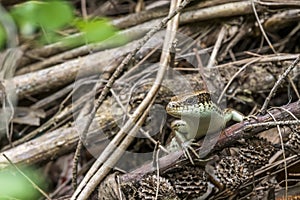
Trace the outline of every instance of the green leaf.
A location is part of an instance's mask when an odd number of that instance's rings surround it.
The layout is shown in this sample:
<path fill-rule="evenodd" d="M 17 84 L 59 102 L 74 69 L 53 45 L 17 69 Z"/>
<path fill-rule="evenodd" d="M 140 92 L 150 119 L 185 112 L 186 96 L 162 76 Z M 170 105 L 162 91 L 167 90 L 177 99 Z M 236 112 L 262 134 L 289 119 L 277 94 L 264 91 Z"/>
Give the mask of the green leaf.
<path fill-rule="evenodd" d="M 67 2 L 63 1 L 62 2 L 58 1 L 51 1 L 49 2 L 45 2 L 38 5 L 38 8 L 36 14 L 36 21 L 39 25 L 48 30 L 55 30 L 60 28 L 66 25 L 72 21 L 74 17 L 73 13 L 73 9 L 71 5 Z"/>
<path fill-rule="evenodd" d="M 58 29 L 72 22 L 74 18 L 73 11 L 73 7 L 68 2 L 62 1 L 29 1 L 24 3 L 23 3 L 13 7 L 11 10 L 11 13 L 14 19 L 17 23 L 20 28 L 20 32 L 24 35 L 30 35 L 34 33 L 39 26 L 47 31 Z"/>
<path fill-rule="evenodd" d="M 41 195 L 40 194 L 27 179 L 14 169 L 7 169 L 0 171 L 0 199 L 37 199 Z M 40 187 L 45 187 L 45 183 L 42 179 L 41 173 L 37 173 L 37 171 L 32 169 L 21 169 L 24 173 Z"/>
<path fill-rule="evenodd" d="M 111 25 L 107 19 L 101 18 L 103 19 L 96 19 L 89 21 L 82 20 L 78 20 L 75 22 L 75 26 L 83 33 L 83 36 L 86 42 L 97 42 L 102 41 L 114 35 L 117 31 L 117 29 L 112 25 Z"/>
<path fill-rule="evenodd" d="M 38 8 L 38 4 L 40 4 L 40 2 L 34 1 L 30 1 L 14 6 L 10 11 L 10 12 L 12 16 L 18 25 L 18 26 L 20 30 L 21 34 L 26 35 L 30 35 L 34 33 L 37 28 L 37 25 L 35 19 L 37 16 L 36 17 L 36 12 Z"/>

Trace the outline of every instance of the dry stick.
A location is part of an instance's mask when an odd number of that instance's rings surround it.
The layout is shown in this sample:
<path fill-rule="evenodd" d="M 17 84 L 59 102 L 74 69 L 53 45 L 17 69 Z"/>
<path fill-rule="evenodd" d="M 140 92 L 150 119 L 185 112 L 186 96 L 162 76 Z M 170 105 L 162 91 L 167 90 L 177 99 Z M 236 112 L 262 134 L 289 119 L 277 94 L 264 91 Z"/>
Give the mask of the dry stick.
<path fill-rule="evenodd" d="M 78 166 L 78 162 L 80 157 L 80 153 L 82 148 L 82 144 L 83 145 L 80 139 L 81 138 L 79 138 L 76 149 L 74 155 L 74 157 L 72 163 L 73 163 L 72 168 L 72 187 L 74 191 L 76 190 L 77 186 L 77 180 Z"/>
<path fill-rule="evenodd" d="M 226 33 L 226 30 L 225 25 L 223 25 L 220 31 L 216 42 L 213 50 L 208 63 L 207 68 L 211 68 L 215 63 L 216 57 L 218 52 L 220 48 L 224 37 Z"/>
<path fill-rule="evenodd" d="M 300 54 L 296 54 L 278 55 L 273 54 L 271 55 L 267 55 L 261 56 L 260 62 L 262 63 L 269 62 L 278 62 L 288 60 L 293 60 L 297 58 Z M 237 66 L 245 64 L 251 61 L 256 59 L 258 57 L 251 57 L 253 58 L 248 58 L 232 62 L 219 65 L 218 65 L 212 68 L 223 68 L 233 66 Z"/>
<path fill-rule="evenodd" d="M 246 131 L 250 130 L 254 128 L 261 127 L 273 127 L 278 125 L 282 126 L 293 125 L 300 125 L 300 121 L 298 120 L 287 120 L 283 121 L 269 122 L 264 122 L 252 124 L 248 124 L 244 126 L 243 130 Z"/>
<path fill-rule="evenodd" d="M 86 0 L 81 0 L 81 6 L 82 16 L 84 20 L 87 20 L 88 16 L 87 13 L 86 4 Z"/>
<path fill-rule="evenodd" d="M 184 23 L 192 23 L 197 21 L 208 20 L 219 18 L 223 18 L 226 17 L 243 15 L 252 14 L 253 12 L 251 8 L 251 3 L 248 1 L 241 1 L 237 2 L 225 3 L 223 4 L 214 6 L 200 9 L 196 10 L 192 12 L 183 12 L 180 18 L 180 21 L 184 20 Z"/>
<path fill-rule="evenodd" d="M 136 49 L 129 53 L 116 70 L 108 81 L 98 99 L 95 104 L 91 113 L 88 117 L 88 119 L 82 132 L 83 137 L 85 137 L 89 127 L 95 115 L 97 110 L 100 106 L 104 100 L 110 89 L 115 81 L 116 78 L 121 74 L 125 67 L 136 53 L 155 33 L 163 28 L 169 20 L 173 18 L 177 14 L 192 0 L 185 0 L 177 9 L 161 21 L 159 25 L 155 27 L 149 32 L 146 35 L 142 40 Z M 90 178 L 103 162 L 103 161 L 107 159 L 111 153 L 115 149 L 115 145 L 120 143 L 120 142 L 124 136 L 124 133 L 128 132 L 142 112 L 146 107 L 149 103 L 151 99 L 151 89 L 146 97 L 134 114 L 132 116 L 132 123 L 130 119 L 114 138 L 101 155 L 95 163 L 95 170 L 89 171 L 81 183 L 79 187 L 73 194 L 72 199 L 76 199 L 77 195 L 81 192 L 81 190 L 86 184 Z M 82 148 L 81 140 L 78 144 L 78 150 L 75 156 L 79 156 L 80 149 Z M 155 81 L 154 85 L 158 83 Z"/>
<path fill-rule="evenodd" d="M 298 120 L 298 121 L 300 125 L 300 121 L 299 118 L 298 118 L 291 112 L 285 108 L 281 107 L 273 107 L 269 110 L 271 111 L 273 109 L 281 109 L 286 112 L 290 115 L 296 120 Z"/>
<path fill-rule="evenodd" d="M 277 53 L 272 44 L 268 38 L 268 37 L 265 32 L 261 23 L 259 19 L 259 17 L 256 10 L 254 3 L 254 0 L 251 0 L 251 5 L 255 16 L 258 23 L 260 29 L 262 33 L 268 44 L 272 50 L 275 55 Z"/>
<path fill-rule="evenodd" d="M 300 99 L 300 95 L 298 90 L 297 87 L 294 82 L 290 76 L 288 76 L 288 79 L 296 95 L 298 99 Z"/>
<path fill-rule="evenodd" d="M 198 64 L 197 66 L 199 70 L 199 72 L 203 81 L 203 89 L 207 91 L 208 91 L 208 87 L 206 81 L 204 80 L 206 80 L 205 76 L 202 62 L 200 57 L 198 53 L 197 54 L 197 50 L 195 47 L 193 50 L 197 60 Z"/>
<path fill-rule="evenodd" d="M 293 0 L 287 1 L 276 0 L 274 1 L 263 1 L 259 0 L 261 1 L 256 1 L 256 3 L 261 5 L 263 6 L 267 6 L 278 7 L 276 8 L 280 7 L 282 10 L 282 6 L 287 7 L 291 7 L 291 6 L 295 8 L 295 7 L 299 7 L 300 6 L 300 2 L 297 0 L 291 1 Z"/>
<path fill-rule="evenodd" d="M 275 93 L 277 89 L 284 79 L 290 72 L 300 61 L 300 55 L 298 55 L 298 56 L 294 61 L 283 74 L 279 76 L 279 78 L 273 87 L 265 101 L 262 107 L 261 112 L 263 114 L 265 114 L 267 107 L 273 95 L 275 95 Z"/>
<path fill-rule="evenodd" d="M 159 168 L 159 149 L 157 148 L 155 152 L 154 150 L 155 156 L 155 161 L 157 172 L 156 174 L 157 178 L 156 177 L 157 182 L 156 189 L 155 200 L 159 199 L 158 198 L 159 190 L 160 183 L 159 179 L 160 175 L 160 171 L 158 170 Z"/>
<path fill-rule="evenodd" d="M 117 180 L 118 188 L 118 198 L 121 200 L 123 200 L 123 198 L 121 190 L 120 178 L 118 174 L 117 176 Z"/>
<path fill-rule="evenodd" d="M 8 158 L 4 153 L 3 155 L 12 166 L 24 177 L 25 177 L 25 179 L 29 181 L 33 187 L 39 191 L 46 199 L 51 200 L 51 198 L 37 185 L 24 173 Z"/>
<path fill-rule="evenodd" d="M 82 141 L 85 141 L 88 130 L 89 127 L 88 126 L 86 132 L 83 131 L 82 134 L 82 138 L 79 137 L 79 141 L 78 141 L 76 149 L 74 155 L 72 169 L 72 185 L 74 191 L 77 187 L 77 181 L 78 165 L 78 161 L 80 157 L 80 153 L 83 145 Z M 91 104 L 92 103 L 88 104 L 90 102 L 86 101 L 88 102 L 84 104 L 82 109 L 80 113 L 79 111 L 79 117 L 78 115 L 77 120 L 84 116 L 84 115 L 89 112 L 86 110 L 91 110 Z M 92 90 L 92 91 L 96 91 L 96 89 L 102 87 L 102 83 L 98 80 L 98 81 L 94 86 Z M 100 76 L 97 78 L 100 79 Z M 89 117 L 88 115 L 88 119 L 89 121 Z M 100 83 L 100 85 L 97 84 Z M 82 113 L 85 112 L 87 113 Z M 95 116 L 94 114 L 94 116 L 93 119 Z M 80 131 L 79 134 L 80 136 Z M 89 97 L 88 95 L 87 97 Z"/>
<path fill-rule="evenodd" d="M 287 181 L 288 177 L 287 172 L 287 166 L 285 152 L 283 139 L 281 131 L 279 125 L 276 125 L 278 132 L 280 140 L 282 150 L 282 154 L 284 162 L 285 179 L 285 195 L 287 198 L 288 185 Z M 273 114 L 268 111 L 267 112 L 272 118 L 276 123 L 276 119 L 273 115 Z"/>
<path fill-rule="evenodd" d="M 259 61 L 260 63 L 273 62 L 278 62 L 288 60 L 293 60 L 297 58 L 299 54 L 278 55 L 273 55 L 275 54 L 271 55 L 265 55 L 261 56 Z M 223 64 L 222 64 L 212 67 L 212 69 L 223 68 L 235 66 L 238 66 L 246 64 L 249 62 L 253 62 L 252 61 L 257 59 L 257 57 L 250 57 L 252 58 L 248 58 L 231 62 Z M 176 68 L 176 70 L 195 71 L 199 71 L 199 69 L 197 68 Z"/>

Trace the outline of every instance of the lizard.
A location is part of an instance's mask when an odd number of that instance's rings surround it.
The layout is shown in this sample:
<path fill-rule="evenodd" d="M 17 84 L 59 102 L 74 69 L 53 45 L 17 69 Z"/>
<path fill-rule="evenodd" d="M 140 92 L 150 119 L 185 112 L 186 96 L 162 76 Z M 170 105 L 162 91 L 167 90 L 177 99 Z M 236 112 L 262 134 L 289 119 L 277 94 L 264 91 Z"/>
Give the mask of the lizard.
<path fill-rule="evenodd" d="M 185 155 L 191 162 L 193 165 L 193 160 L 189 152 L 190 149 L 199 159 L 199 156 L 191 146 L 192 145 L 198 145 L 194 141 L 199 139 L 203 137 L 207 134 L 214 133 L 220 131 L 225 127 L 226 123 L 232 120 L 239 122 L 243 121 L 245 119 L 244 115 L 237 111 L 233 109 L 229 108 L 222 110 L 217 104 L 212 101 L 210 93 L 204 90 L 200 90 L 193 93 L 177 96 L 172 97 L 170 101 L 167 105 L 166 110 L 168 114 L 176 118 L 181 118 L 181 120 L 176 120 L 171 123 L 171 127 L 176 136 L 172 140 L 167 147 L 168 150 L 172 152 L 177 150 L 181 147 L 183 150 Z"/>

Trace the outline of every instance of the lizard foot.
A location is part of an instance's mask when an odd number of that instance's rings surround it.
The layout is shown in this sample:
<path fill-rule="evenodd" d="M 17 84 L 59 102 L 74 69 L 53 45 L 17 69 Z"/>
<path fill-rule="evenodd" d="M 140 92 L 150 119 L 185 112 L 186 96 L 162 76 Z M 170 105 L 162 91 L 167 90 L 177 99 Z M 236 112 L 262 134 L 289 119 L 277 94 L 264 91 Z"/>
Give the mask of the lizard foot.
<path fill-rule="evenodd" d="M 243 119 L 243 121 L 251 121 L 249 120 L 253 119 L 257 121 L 258 119 L 258 117 L 254 115 L 247 115 L 249 116 L 245 116 Z"/>
<path fill-rule="evenodd" d="M 201 146 L 197 143 L 193 141 L 195 140 L 193 139 L 186 141 L 181 144 L 181 146 L 183 150 L 185 157 L 190 160 L 190 161 L 194 166 L 194 162 L 192 156 L 190 152 L 192 152 L 193 155 L 196 156 L 197 159 L 201 158 L 200 157 L 199 155 L 192 146 L 200 147 Z"/>

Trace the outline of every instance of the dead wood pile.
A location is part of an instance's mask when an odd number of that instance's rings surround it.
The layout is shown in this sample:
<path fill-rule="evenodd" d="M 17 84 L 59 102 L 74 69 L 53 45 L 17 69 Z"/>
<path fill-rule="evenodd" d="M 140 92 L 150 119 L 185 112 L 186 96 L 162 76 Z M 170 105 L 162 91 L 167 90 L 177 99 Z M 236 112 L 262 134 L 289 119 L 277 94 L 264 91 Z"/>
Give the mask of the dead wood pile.
<path fill-rule="evenodd" d="M 44 171 L 49 182 L 48 195 L 54 199 L 121 199 L 166 199 L 285 199 L 300 198 L 299 188 L 300 112 L 299 100 L 300 44 L 300 2 L 296 0 L 234 1 L 215 0 L 207 1 L 193 1 L 186 5 L 186 1 L 165 1 L 89 1 L 86 8 L 91 17 L 106 16 L 111 18 L 114 25 L 120 29 L 116 37 L 126 38 L 126 44 L 117 45 L 111 41 L 83 45 L 71 48 L 65 46 L 60 42 L 44 46 L 33 45 L 35 41 L 21 41 L 18 47 L 22 54 L 17 61 L 16 73 L 10 81 L 15 85 L 19 103 L 14 109 L 12 133 L 1 135 L 1 153 L 6 155 L 14 164 L 23 164 L 37 167 Z M 172 96 L 184 94 L 203 89 L 210 90 L 214 101 L 222 108 L 233 108 L 249 117 L 241 123 L 228 123 L 225 129 L 218 135 L 200 140 L 202 156 L 194 165 L 188 162 L 181 151 L 167 154 L 165 147 L 173 135 L 169 124 L 175 119 L 166 114 L 165 108 Z M 6 157 L 0 157 L 0 169 L 10 165 Z M 13 2 L 3 1 L 4 6 L 10 6 Z M 80 14 L 80 3 L 74 1 Z M 178 10 L 180 15 L 173 16 Z M 5 98 L 2 92 L 1 101 Z"/>

